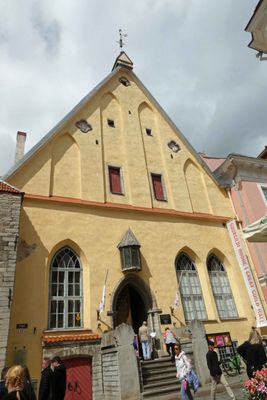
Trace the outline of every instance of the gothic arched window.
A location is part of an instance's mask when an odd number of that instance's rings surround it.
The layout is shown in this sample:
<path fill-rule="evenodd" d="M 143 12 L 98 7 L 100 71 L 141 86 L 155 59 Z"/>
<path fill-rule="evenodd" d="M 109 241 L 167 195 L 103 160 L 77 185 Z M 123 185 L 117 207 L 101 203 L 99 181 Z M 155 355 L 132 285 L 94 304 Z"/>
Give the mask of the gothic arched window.
<path fill-rule="evenodd" d="M 217 308 L 220 319 L 224 319 L 237 318 L 238 316 L 235 303 L 233 297 L 227 274 L 221 261 L 212 253 L 207 260 L 207 266 L 209 274 L 212 287 L 213 293 Z"/>
<path fill-rule="evenodd" d="M 178 284 L 178 288 L 180 291 L 184 312 L 186 322 L 195 319 L 203 320 L 207 319 L 207 316 L 205 306 L 203 299 L 202 292 L 198 275 L 195 265 L 191 259 L 185 253 L 181 253 L 176 260 L 176 268 Z"/>
<path fill-rule="evenodd" d="M 52 260 L 50 272 L 50 285 L 49 308 L 49 329 L 60 328 L 76 328 L 82 326 L 82 270 L 79 258 L 69 247 L 64 247 L 57 252 Z"/>

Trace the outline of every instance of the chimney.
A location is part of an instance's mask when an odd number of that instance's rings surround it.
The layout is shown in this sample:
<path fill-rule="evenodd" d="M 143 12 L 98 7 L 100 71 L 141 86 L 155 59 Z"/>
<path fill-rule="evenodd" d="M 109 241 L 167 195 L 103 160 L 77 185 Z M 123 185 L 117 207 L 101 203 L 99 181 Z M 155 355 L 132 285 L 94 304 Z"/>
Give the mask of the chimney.
<path fill-rule="evenodd" d="M 23 157 L 24 153 L 24 149 L 25 145 L 26 137 L 27 134 L 24 132 L 18 131 L 17 134 L 16 152 L 15 157 L 15 163 L 16 163 Z"/>

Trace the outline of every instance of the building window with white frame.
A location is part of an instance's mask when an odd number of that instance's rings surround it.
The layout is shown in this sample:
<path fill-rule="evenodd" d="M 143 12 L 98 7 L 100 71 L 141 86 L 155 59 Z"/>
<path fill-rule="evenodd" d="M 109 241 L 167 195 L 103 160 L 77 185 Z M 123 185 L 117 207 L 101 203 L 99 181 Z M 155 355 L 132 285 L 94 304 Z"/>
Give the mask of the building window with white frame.
<path fill-rule="evenodd" d="M 227 274 L 223 265 L 219 258 L 212 253 L 207 259 L 207 266 L 212 288 L 215 301 L 220 319 L 230 319 L 238 317 L 236 306 L 233 297 Z"/>
<path fill-rule="evenodd" d="M 82 324 L 82 269 L 79 258 L 72 249 L 66 246 L 58 251 L 53 258 L 50 271 L 50 286 L 49 309 L 49 328 L 52 329 L 81 328 Z"/>
<path fill-rule="evenodd" d="M 195 264 L 187 254 L 181 253 L 176 260 L 176 269 L 178 284 L 181 296 L 185 318 L 186 321 L 190 321 L 194 319 L 205 320 L 207 319 L 207 315 L 199 279 L 197 270 Z"/>

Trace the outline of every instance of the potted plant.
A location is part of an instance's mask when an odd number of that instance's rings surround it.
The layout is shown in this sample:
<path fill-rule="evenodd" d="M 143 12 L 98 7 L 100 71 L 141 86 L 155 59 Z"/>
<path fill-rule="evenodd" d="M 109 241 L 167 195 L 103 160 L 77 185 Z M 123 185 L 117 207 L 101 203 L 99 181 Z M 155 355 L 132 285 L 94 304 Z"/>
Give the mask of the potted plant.
<path fill-rule="evenodd" d="M 256 371 L 256 372 L 253 378 L 249 379 L 244 383 L 245 387 L 245 389 L 246 399 L 253 400 L 266 400 L 267 398 L 267 367 L 265 367 L 259 371 Z"/>

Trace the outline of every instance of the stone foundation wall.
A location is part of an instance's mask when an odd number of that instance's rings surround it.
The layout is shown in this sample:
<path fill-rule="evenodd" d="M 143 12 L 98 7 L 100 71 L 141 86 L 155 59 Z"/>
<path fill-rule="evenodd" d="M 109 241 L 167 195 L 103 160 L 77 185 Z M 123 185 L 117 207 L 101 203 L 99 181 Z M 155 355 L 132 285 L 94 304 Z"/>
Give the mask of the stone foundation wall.
<path fill-rule="evenodd" d="M 14 284 L 15 276 L 17 252 L 17 247 L 19 231 L 19 222 L 21 206 L 21 194 L 19 193 L 0 192 L 0 368 L 2 369 L 6 362 L 6 356 L 10 317 Z"/>

